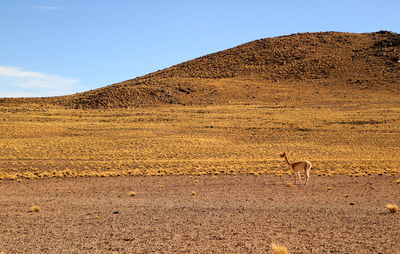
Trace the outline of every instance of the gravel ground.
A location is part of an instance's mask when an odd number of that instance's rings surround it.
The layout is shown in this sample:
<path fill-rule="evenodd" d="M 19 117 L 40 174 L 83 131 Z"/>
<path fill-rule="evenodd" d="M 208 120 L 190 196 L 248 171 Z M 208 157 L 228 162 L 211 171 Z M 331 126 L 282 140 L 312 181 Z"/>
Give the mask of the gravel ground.
<path fill-rule="evenodd" d="M 385 205 L 389 203 L 400 204 L 400 184 L 396 184 L 396 176 L 351 177 L 346 176 L 320 177 L 312 175 L 308 185 L 286 186 L 283 181 L 292 180 L 289 176 L 279 177 L 264 175 L 260 176 L 201 176 L 126 177 L 104 178 L 80 178 L 13 181 L 3 181 L 0 185 L 0 253 L 189 253 L 267 253 L 271 243 L 285 245 L 291 253 L 400 253 L 400 213 L 389 213 Z M 40 212 L 30 212 L 32 206 L 40 206 Z M 129 192 L 136 192 L 132 197 Z"/>

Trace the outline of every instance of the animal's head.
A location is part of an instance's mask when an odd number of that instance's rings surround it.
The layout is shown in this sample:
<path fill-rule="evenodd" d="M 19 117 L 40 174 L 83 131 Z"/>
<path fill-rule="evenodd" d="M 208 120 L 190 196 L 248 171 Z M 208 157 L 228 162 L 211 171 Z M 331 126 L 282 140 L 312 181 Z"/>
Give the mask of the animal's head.
<path fill-rule="evenodd" d="M 284 158 L 286 156 L 286 152 L 285 152 L 279 156 L 282 158 Z"/>

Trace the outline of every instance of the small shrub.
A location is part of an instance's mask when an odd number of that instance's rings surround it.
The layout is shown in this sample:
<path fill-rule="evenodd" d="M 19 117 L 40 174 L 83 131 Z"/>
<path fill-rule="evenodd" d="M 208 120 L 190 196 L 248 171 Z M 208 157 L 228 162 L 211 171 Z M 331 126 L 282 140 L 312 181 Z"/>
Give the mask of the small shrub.
<path fill-rule="evenodd" d="M 395 204 L 387 204 L 386 206 L 390 213 L 397 213 L 399 210 L 398 206 Z"/>
<path fill-rule="evenodd" d="M 40 212 L 41 210 L 42 209 L 38 206 L 32 206 L 30 210 L 32 212 Z"/>
<path fill-rule="evenodd" d="M 192 194 L 193 196 L 197 194 L 195 191 L 192 191 Z"/>
<path fill-rule="evenodd" d="M 132 191 L 129 193 L 129 196 L 133 196 L 132 197 L 136 196 L 136 192 Z"/>
<path fill-rule="evenodd" d="M 333 187 L 329 186 L 328 189 L 329 190 L 333 190 Z"/>
<path fill-rule="evenodd" d="M 277 245 L 273 243 L 271 245 L 271 253 L 274 254 L 287 254 L 289 253 L 287 249 L 287 247 L 281 245 Z"/>
<path fill-rule="evenodd" d="M 400 178 L 395 181 L 397 182 L 395 183 L 400 184 Z"/>
<path fill-rule="evenodd" d="M 295 187 L 295 186 L 292 182 L 288 181 L 285 181 L 286 186 L 289 187 Z"/>

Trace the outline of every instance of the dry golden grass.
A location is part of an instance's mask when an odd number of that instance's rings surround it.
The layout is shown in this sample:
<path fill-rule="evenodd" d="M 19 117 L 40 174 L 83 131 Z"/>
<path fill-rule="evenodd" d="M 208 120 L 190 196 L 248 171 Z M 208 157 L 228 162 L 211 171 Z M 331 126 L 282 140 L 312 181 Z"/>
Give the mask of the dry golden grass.
<path fill-rule="evenodd" d="M 291 160 L 308 159 L 314 164 L 310 174 L 316 176 L 328 176 L 336 174 L 347 174 L 355 177 L 359 176 L 400 173 L 400 148 L 397 141 L 400 137 L 400 108 L 396 105 L 385 105 L 369 103 L 361 106 L 354 104 L 332 106 L 244 105 L 226 105 L 199 107 L 170 106 L 154 108 L 142 108 L 101 111 L 97 110 L 70 110 L 54 107 L 43 108 L 39 105 L 6 107 L 0 107 L 0 180 L 82 177 L 108 177 L 113 176 L 212 175 L 216 177 L 221 174 L 251 174 L 257 176 L 263 174 L 273 174 L 281 176 L 288 174 L 285 163 L 278 155 L 283 151 L 287 151 Z"/>
<path fill-rule="evenodd" d="M 42 209 L 38 206 L 32 206 L 30 210 L 30 212 L 40 212 L 41 210 Z"/>
<path fill-rule="evenodd" d="M 387 204 L 386 206 L 390 213 L 397 213 L 399 211 L 399 207 L 395 204 Z"/>
<path fill-rule="evenodd" d="M 271 254 L 287 254 L 289 253 L 287 247 L 281 245 L 277 245 L 273 243 L 272 243 L 270 247 L 271 247 Z"/>
<path fill-rule="evenodd" d="M 288 181 L 286 181 L 284 182 L 287 187 L 295 187 L 295 186 L 292 182 Z"/>

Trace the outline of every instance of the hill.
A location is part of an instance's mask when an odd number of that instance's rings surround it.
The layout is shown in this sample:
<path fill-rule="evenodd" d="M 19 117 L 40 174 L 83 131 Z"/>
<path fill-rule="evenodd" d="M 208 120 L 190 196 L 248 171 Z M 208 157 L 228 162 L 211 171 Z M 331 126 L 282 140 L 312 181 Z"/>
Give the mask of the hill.
<path fill-rule="evenodd" d="M 334 32 L 303 33 L 257 40 L 229 49 L 194 59 L 147 75 L 83 93 L 66 96 L 41 99 L 47 102 L 74 108 L 121 108 L 165 104 L 202 105 L 228 103 L 251 103 L 258 102 L 279 104 L 308 103 L 329 103 L 333 101 L 340 103 L 344 100 L 361 100 L 366 98 L 398 96 L 400 91 L 400 34 L 384 31 L 373 33 L 365 33 L 361 34 Z M 32 99 L 20 99 L 21 102 Z"/>

